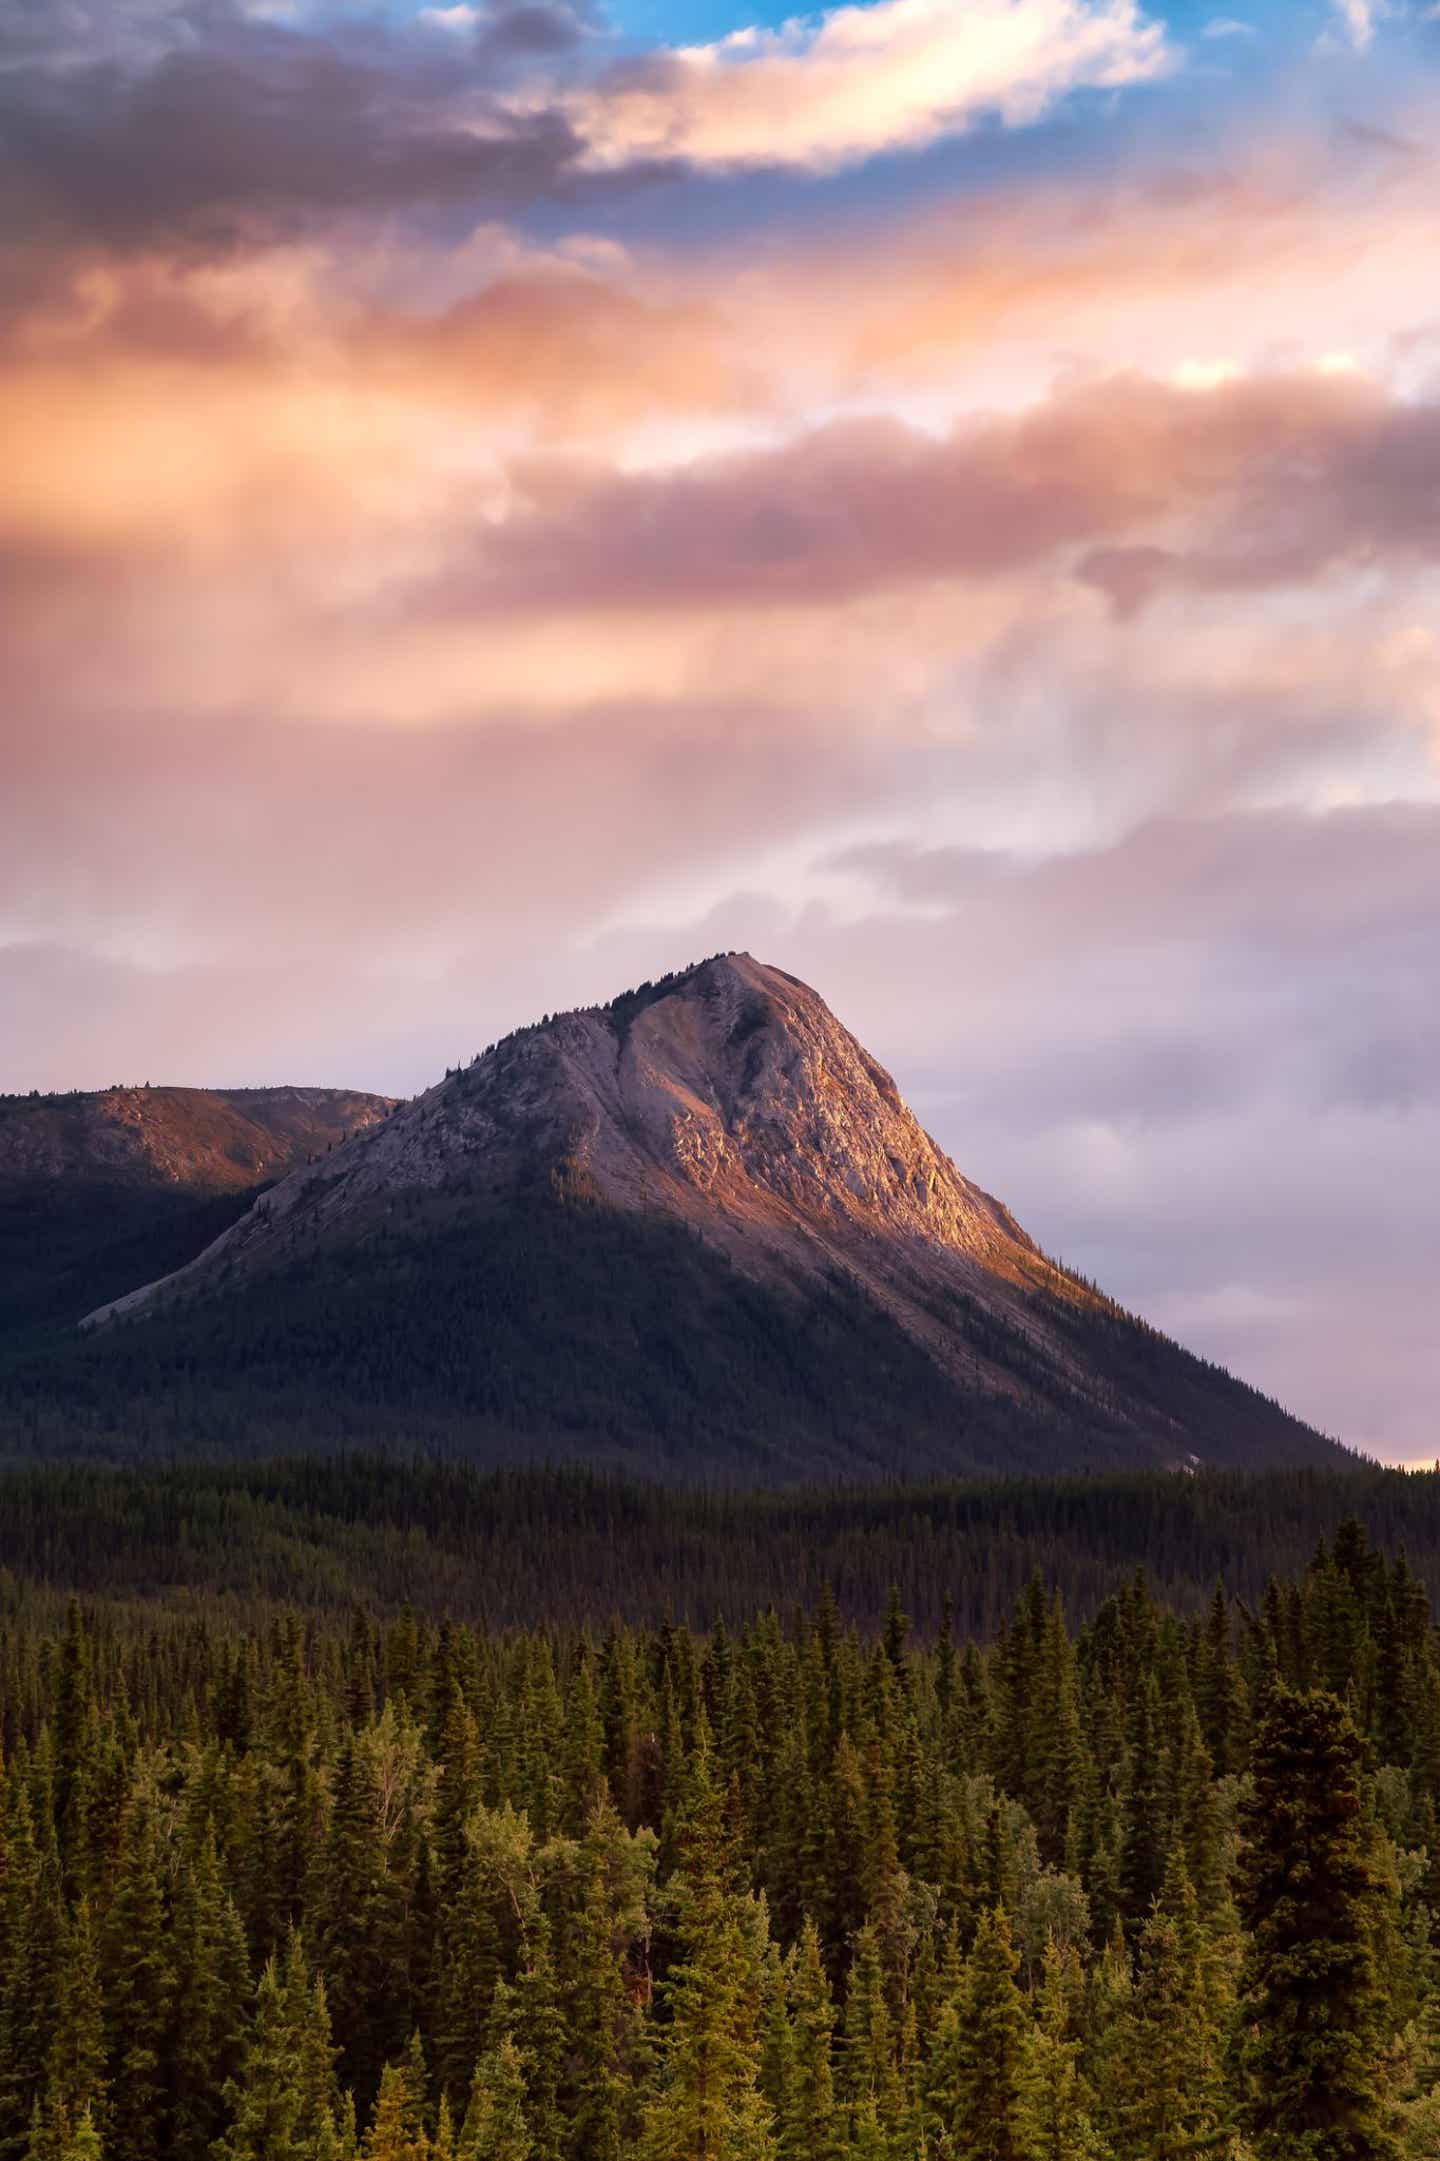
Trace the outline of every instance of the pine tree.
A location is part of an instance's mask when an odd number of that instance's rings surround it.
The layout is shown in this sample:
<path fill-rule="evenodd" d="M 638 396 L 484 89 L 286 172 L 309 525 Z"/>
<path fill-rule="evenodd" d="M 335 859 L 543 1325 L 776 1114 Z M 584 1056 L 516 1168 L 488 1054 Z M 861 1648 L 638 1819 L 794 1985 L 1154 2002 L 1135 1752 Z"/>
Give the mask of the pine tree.
<path fill-rule="evenodd" d="M 106 2161 L 150 2161 L 165 2150 L 168 2135 L 169 2101 L 166 2059 L 174 1993 L 170 1935 L 160 1870 L 156 1823 L 156 1797 L 143 1776 L 133 1788 L 124 1821 L 115 1888 L 105 1925 L 103 1944 L 110 2089 L 105 2131 Z"/>
<path fill-rule="evenodd" d="M 88 1904 L 84 1900 L 62 1924 L 59 1946 L 55 2025 L 46 2065 L 45 2116 L 48 2122 L 74 2132 L 85 2117 L 98 2138 L 107 2087 L 104 2012 L 97 1947 Z"/>
<path fill-rule="evenodd" d="M 1027 2097 L 1032 2077 L 1032 2038 L 1029 2016 L 1017 1980 L 1019 1960 L 1013 1948 L 1008 1918 L 1003 1908 L 991 1908 L 982 1918 L 958 1999 L 944 2033 L 936 2083 L 932 2087 L 932 2106 L 939 2117 L 945 2152 L 957 2161 L 1026 2161 Z"/>
<path fill-rule="evenodd" d="M 780 2126 L 779 2149 L 781 2161 L 835 2161 L 843 2146 L 836 2107 L 832 2055 L 835 2015 L 829 1980 L 823 1961 L 818 1931 L 808 1918 L 786 1962 L 785 1978 L 790 2040 L 786 2087 Z"/>
<path fill-rule="evenodd" d="M 723 1806 L 711 1783 L 703 1747 L 695 1765 L 690 1821 L 682 1835 L 684 1866 L 678 1888 L 680 1954 L 665 1985 L 666 2025 L 660 2085 L 645 2114 L 638 2151 L 642 2161 L 772 2161 L 775 2147 L 769 2112 L 759 2088 L 758 1973 L 753 1949 L 754 1935 L 743 1899 L 728 1884 Z"/>
<path fill-rule="evenodd" d="M 220 2103 L 225 2084 L 239 2072 L 250 1986 L 249 1962 L 242 1923 L 233 1900 L 226 1894 L 213 1834 L 208 1828 L 198 1851 L 186 1868 L 176 1895 L 173 1934 L 175 1991 L 173 2028 L 168 2043 L 173 2108 L 172 2151 L 175 2161 L 203 2161 L 220 2129 Z"/>
<path fill-rule="evenodd" d="M 1130 1721 L 1124 1801 L 1124 1825 L 1119 1867 L 1120 1900 L 1129 1930 L 1138 1930 L 1161 1888 L 1169 1843 L 1169 1830 L 1164 1802 L 1161 1760 L 1162 1707 L 1157 1676 L 1152 1668 L 1146 1672 Z"/>
<path fill-rule="evenodd" d="M 1205 2144 L 1219 2123 L 1222 2037 L 1215 2016 L 1206 1946 L 1198 1919 L 1197 1903 L 1178 1847 L 1173 1850 L 1162 1894 L 1138 1934 L 1118 2102 L 1121 2128 L 1116 2148 L 1131 2161 L 1150 2161 L 1153 2155 L 1188 2151 Z"/>
<path fill-rule="evenodd" d="M 1250 1933 L 1244 1968 L 1246 2112 L 1260 2161 L 1389 2161 L 1396 2151 L 1385 2091 L 1384 1997 L 1376 1970 L 1374 1936 L 1385 1918 L 1383 1889 L 1370 1858 L 1361 1778 L 1362 1744 L 1345 1709 L 1331 1694 L 1276 1689 L 1254 1747 L 1252 1794 L 1244 1809 L 1245 1850 L 1240 1906 Z"/>
<path fill-rule="evenodd" d="M 37 1824 L 35 1795 L 26 1757 L 18 1755 L 11 1767 L 4 1842 L 4 1874 L 0 1889 L 0 2153 L 9 2161 L 23 2154 L 30 2139 L 34 2112 L 42 2100 L 57 2008 L 56 1950 L 61 1928 L 58 1875 L 52 1826 L 43 1819 Z"/>
<path fill-rule="evenodd" d="M 37 2111 L 27 2151 L 26 2161 L 103 2161 L 103 2144 L 92 2113 L 88 2107 L 82 2107 L 75 2115 L 61 2108 L 56 2111 Z"/>
<path fill-rule="evenodd" d="M 527 2090 L 524 2057 L 514 2041 L 507 2036 L 478 2060 L 456 2153 L 456 2161 L 533 2161 L 535 2149 L 527 2118 Z"/>
<path fill-rule="evenodd" d="M 581 1892 L 574 1932 L 574 1959 L 570 1990 L 570 2027 L 577 2058 L 573 2084 L 571 2151 L 589 2161 L 617 2161 L 633 2145 L 635 2108 L 646 2058 L 645 2008 L 650 1998 L 650 1943 L 655 1841 L 649 1830 L 629 1834 L 610 1801 L 603 1797 L 594 1805 L 579 1854 Z"/>
<path fill-rule="evenodd" d="M 900 2074 L 896 2033 L 884 1961 L 876 1931 L 867 1924 L 856 1937 L 849 1973 L 841 2053 L 842 2088 L 853 2142 L 861 2135 L 860 2126 L 868 2126 L 863 2136 L 873 2145 L 878 2138 L 888 2150 L 899 2135 L 905 2096 Z"/>
<path fill-rule="evenodd" d="M 1092 2098 L 1080 2067 L 1081 2043 L 1076 2027 L 1076 2007 L 1079 1990 L 1078 1962 L 1074 1953 L 1062 1954 L 1052 1941 L 1045 1951 L 1040 1985 L 1035 2002 L 1035 2024 L 1020 2106 L 1020 2144 L 1029 2161 L 1100 2161 L 1101 2143 L 1092 2118 Z"/>
<path fill-rule="evenodd" d="M 560 2095 L 569 2039 L 551 1947 L 551 1931 L 548 1917 L 540 1912 L 526 1933 L 526 1959 L 513 1987 L 513 2016 L 492 2036 L 492 2046 L 505 2037 L 513 2038 L 525 2065 L 527 2093 L 526 2120 L 531 2140 L 534 2161 L 561 2161 L 565 2128 Z"/>
<path fill-rule="evenodd" d="M 216 2161 L 326 2161 L 338 2161 L 354 2143 L 347 2132 L 334 2075 L 334 2052 L 323 1985 L 311 1978 L 301 1943 L 295 1938 L 288 1948 L 284 1968 L 272 1957 L 260 1977 L 239 2071 L 224 2087 L 232 2119 L 228 2132 L 212 2149 Z"/>
<path fill-rule="evenodd" d="M 430 2161 L 430 2142 L 426 2130 L 427 2084 L 423 2053 L 417 2034 L 403 2055 L 385 2065 L 381 2075 L 373 2116 L 363 2144 L 364 2161 Z"/>

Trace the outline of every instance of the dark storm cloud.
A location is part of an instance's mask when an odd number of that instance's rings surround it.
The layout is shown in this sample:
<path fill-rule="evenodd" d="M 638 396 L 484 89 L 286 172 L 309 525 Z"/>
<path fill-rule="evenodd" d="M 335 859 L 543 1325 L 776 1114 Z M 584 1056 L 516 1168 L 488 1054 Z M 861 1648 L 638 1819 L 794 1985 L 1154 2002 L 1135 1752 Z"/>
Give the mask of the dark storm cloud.
<path fill-rule="evenodd" d="M 481 13 L 469 35 L 368 22 L 302 27 L 217 5 L 108 11 L 11 5 L 0 17 L 0 215 L 12 249 L 225 249 L 352 213 L 461 209 L 472 218 L 512 211 L 566 186 L 578 159 L 576 135 L 559 110 L 514 111 L 503 99 L 507 62 L 543 52 L 553 59 L 585 35 L 581 19 L 561 5 L 538 2 Z"/>

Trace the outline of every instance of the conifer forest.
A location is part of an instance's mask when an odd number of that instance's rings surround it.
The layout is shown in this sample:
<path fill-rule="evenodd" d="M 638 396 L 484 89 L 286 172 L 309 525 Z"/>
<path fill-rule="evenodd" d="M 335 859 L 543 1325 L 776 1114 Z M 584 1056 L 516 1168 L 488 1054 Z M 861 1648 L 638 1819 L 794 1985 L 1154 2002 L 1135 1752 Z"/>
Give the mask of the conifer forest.
<path fill-rule="evenodd" d="M 1254 1595 L 1161 1593 L 1136 1570 L 1081 1614 L 1038 1571 L 990 1629 L 961 1627 L 950 1599 L 920 1628 L 895 1590 L 863 1610 L 824 1591 L 798 1610 L 775 1600 L 709 1623 L 589 1615 L 507 1626 L 375 1599 L 357 1608 L 207 1595 L 151 1597 L 136 1583 L 68 1595 L 33 1556 L 0 1579 L 0 1705 L 4 1758 L 0 1899 L 0 2149 L 5 2161 L 990 2161 L 1155 2161 L 1200 2154 L 1268 2161 L 1396 2161 L 1440 2154 L 1440 1654 L 1426 1590 L 1409 1562 L 1350 1518 Z"/>

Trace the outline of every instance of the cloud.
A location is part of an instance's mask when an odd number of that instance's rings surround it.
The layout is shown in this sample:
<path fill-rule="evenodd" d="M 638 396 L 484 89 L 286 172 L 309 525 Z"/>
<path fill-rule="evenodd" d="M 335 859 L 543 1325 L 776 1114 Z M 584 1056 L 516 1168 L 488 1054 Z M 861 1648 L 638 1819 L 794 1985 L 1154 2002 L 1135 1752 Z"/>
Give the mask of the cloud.
<path fill-rule="evenodd" d="M 1366 52 L 1373 42 L 1377 25 L 1389 11 L 1383 0 L 1334 0 L 1335 11 L 1341 22 L 1349 42 L 1357 52 Z"/>
<path fill-rule="evenodd" d="M 1428 304 L 1437 134 L 1422 89 L 1313 130 L 1223 90 L 1218 68 L 1177 86 L 1149 134 L 1119 133 L 1099 98 L 1060 131 L 829 181 L 823 171 L 984 118 L 1023 119 L 1080 84 L 1164 59 L 1161 34 L 1114 9 L 878 6 L 616 70 L 587 11 L 496 4 L 409 26 L 369 9 L 268 11 L 212 0 L 0 8 L 0 460 L 0 926 L 7 1081 L 316 1079 L 411 1088 L 511 1023 L 737 942 L 808 974 L 889 1061 L 960 1162 L 1007 1194 L 1046 1241 L 1334 1424 L 1416 1438 L 1436 1377 L 1408 1273 L 1433 1282 L 1436 1037 L 1431 1009 L 1440 650 L 1432 625 L 1440 451 Z"/>
<path fill-rule="evenodd" d="M 711 44 L 652 55 L 614 70 L 593 88 L 572 96 L 568 108 L 592 164 L 613 168 L 647 158 L 674 158 L 705 167 L 792 166 L 822 171 L 887 152 L 918 149 L 994 115 L 1011 127 L 1033 122 L 1059 98 L 1079 88 L 1108 89 L 1153 79 L 1170 64 L 1162 25 L 1144 16 L 1131 0 L 915 0 L 876 0 L 787 21 L 774 30 L 747 27 Z"/>
<path fill-rule="evenodd" d="M 1196 1347 L 1222 1358 L 1343 1438 L 1398 1455 L 1434 1452 L 1433 1390 L 1440 1381 L 1440 1349 L 1425 1309 L 1440 1257 L 1433 1165 L 1440 1142 L 1440 1046 L 1428 957 L 1440 947 L 1440 805 L 1393 805 L 1321 815 L 1291 810 L 1152 820 L 1108 845 L 1034 857 L 983 849 L 926 850 L 902 843 L 847 852 L 831 868 L 863 883 L 842 923 L 775 912 L 755 922 L 727 902 L 703 928 L 716 932 L 734 919 L 782 963 L 814 981 L 894 1071 L 917 1111 L 966 1172 L 1006 1198 L 1035 1236 Z M 623 958 L 643 974 L 671 948 L 659 930 Z"/>
<path fill-rule="evenodd" d="M 1323 368 L 1265 378 L 1222 377 L 1201 394 L 1127 374 L 1065 391 L 1015 417 L 959 423 L 943 440 L 890 418 L 836 423 L 778 448 L 692 462 L 679 470 L 628 475 L 539 458 L 512 470 L 509 515 L 487 522 L 467 555 L 458 545 L 432 595 L 431 606 L 493 611 L 562 605 L 767 607 L 841 599 L 934 580 L 991 578 L 1046 564 L 1071 571 L 1128 616 L 1172 592 L 1248 592 L 1301 585 L 1384 559 L 1397 568 L 1440 556 L 1434 500 L 1440 481 L 1440 405 L 1400 401 L 1349 369 Z"/>
<path fill-rule="evenodd" d="M 44 12 L 42 32 L 30 16 L 0 79 L 0 206 L 12 256 L 31 263 L 74 251 L 89 256 L 167 248 L 214 256 L 349 217 L 462 210 L 472 218 L 551 196 L 574 177 L 580 146 L 557 107 L 517 114 L 506 93 L 508 63 L 577 41 L 579 20 L 558 4 L 484 10 L 462 50 L 424 25 L 387 28 L 379 21 L 312 27 L 196 0 L 194 4 L 117 11 Z"/>

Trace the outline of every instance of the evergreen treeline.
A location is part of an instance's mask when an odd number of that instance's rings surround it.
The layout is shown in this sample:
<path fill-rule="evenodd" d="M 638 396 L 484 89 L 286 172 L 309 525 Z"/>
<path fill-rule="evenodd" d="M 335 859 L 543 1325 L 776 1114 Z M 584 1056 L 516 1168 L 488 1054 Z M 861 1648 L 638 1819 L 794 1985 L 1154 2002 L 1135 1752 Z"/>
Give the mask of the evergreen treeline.
<path fill-rule="evenodd" d="M 9 2161 L 948 2161 L 1145 2161 L 1212 2153 L 1274 2161 L 1419 2161 L 1440 2143 L 1440 1651 L 1421 1584 L 1351 1522 L 1246 1611 L 1217 1590 L 1200 1613 L 1179 1615 L 1134 1577 L 1077 1631 L 1037 1578 L 991 1644 L 962 1643 L 949 1620 L 922 1646 L 893 1595 L 863 1635 L 828 1598 L 790 1625 L 763 1609 L 736 1626 L 485 1631 L 417 1616 L 278 1616 L 259 1629 L 102 1601 L 50 1609 L 14 1588 L 0 1630 L 3 1856 L 0 1878 L 0 2153 Z"/>
<path fill-rule="evenodd" d="M 96 1307 L 186 1264 L 242 1215 L 263 1187 L 211 1194 L 182 1185 L 149 1185 L 99 1177 L 0 1178 L 0 1349 L 25 1344 L 50 1330 L 67 1329 Z"/>
<path fill-rule="evenodd" d="M 480 1163 L 444 1190 L 389 1192 L 334 1238 L 325 1224 L 323 1179 L 285 1220 L 282 1245 L 267 1265 L 217 1271 L 173 1300 L 83 1336 L 70 1327 L 6 1326 L 0 1274 L 0 1455 L 13 1459 L 153 1463 L 203 1454 L 217 1460 L 367 1447 L 424 1448 L 492 1466 L 573 1459 L 648 1478 L 747 1486 L 1066 1469 L 1097 1472 L 1190 1455 L 1212 1463 L 1324 1463 L 1343 1452 L 1244 1384 L 1115 1309 L 1046 1311 L 1067 1352 L 1047 1358 L 1019 1323 L 954 1290 L 937 1291 L 932 1313 L 974 1362 L 946 1371 L 841 1270 L 793 1292 L 749 1276 L 680 1222 L 595 1205 L 537 1166 L 535 1191 L 496 1198 Z M 1011 1377 L 1013 1390 L 985 1379 L 993 1369 Z M 36 1279 L 51 1281 L 57 1247 Z"/>
<path fill-rule="evenodd" d="M 1402 1547 L 1427 1594 L 1440 1601 L 1440 1476 L 1354 1462 L 1349 1470 L 1170 1473 L 780 1492 L 704 1492 L 622 1482 L 574 1468 L 485 1473 L 461 1465 L 360 1456 L 124 1472 L 60 1466 L 0 1473 L 0 1567 L 8 1576 L 125 1600 L 160 1595 L 208 1610 L 217 1602 L 257 1625 L 278 1602 L 334 1614 L 358 1599 L 384 1615 L 402 1607 L 498 1626 L 605 1622 L 737 1624 L 770 1604 L 787 1615 L 832 1591 L 844 1616 L 865 1622 L 895 1584 L 920 1630 L 933 1637 L 948 1600 L 958 1631 L 989 1640 L 1035 1573 L 1060 1590 L 1071 1615 L 1086 1620 L 1143 1564 L 1163 1597 L 1183 1614 L 1199 1610 L 1220 1578 L 1236 1598 L 1254 1607 L 1271 1571 L 1294 1575 L 1351 1514 L 1387 1552 Z"/>

